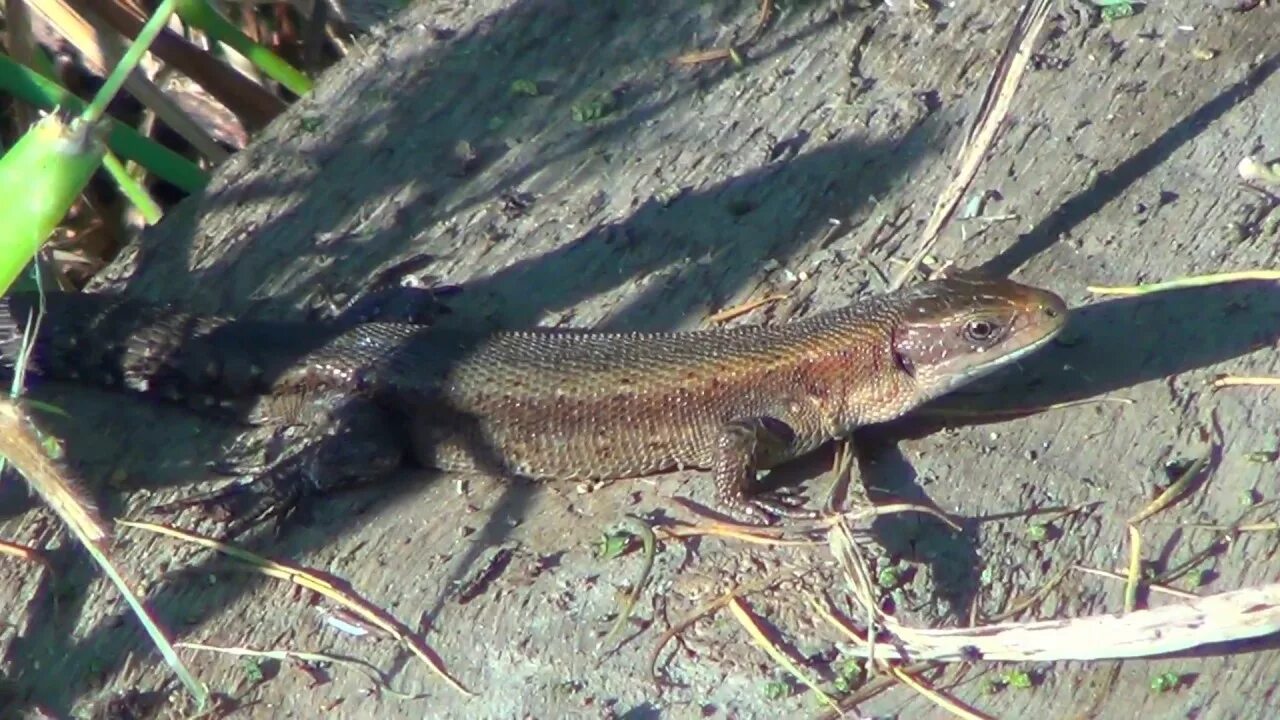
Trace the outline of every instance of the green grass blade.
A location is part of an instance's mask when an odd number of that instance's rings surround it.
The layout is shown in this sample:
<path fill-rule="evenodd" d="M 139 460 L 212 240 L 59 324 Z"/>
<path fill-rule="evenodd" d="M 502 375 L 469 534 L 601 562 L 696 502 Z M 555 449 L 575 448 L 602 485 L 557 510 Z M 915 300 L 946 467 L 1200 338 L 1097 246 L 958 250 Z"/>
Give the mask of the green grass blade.
<path fill-rule="evenodd" d="M 147 224 L 153 225 L 159 222 L 163 215 L 163 210 L 147 191 L 143 184 L 131 175 L 121 161 L 112 153 L 108 152 L 103 161 L 104 167 L 114 180 L 121 191 L 141 214 Z"/>
<path fill-rule="evenodd" d="M 91 126 L 77 120 L 68 123 L 59 114 L 47 116 L 30 128 L 0 160 L 0 226 L 6 229 L 0 237 L 0 293 L 7 291 L 55 228 L 62 222 L 67 212 L 100 164 L 106 148 Z"/>
<path fill-rule="evenodd" d="M 177 12 L 184 22 L 203 31 L 216 40 L 229 46 L 252 62 L 255 66 L 299 97 L 308 94 L 312 88 L 312 81 L 281 58 L 252 40 L 204 0 L 177 0 Z"/>
<path fill-rule="evenodd" d="M 137 163 L 152 173 L 188 193 L 198 193 L 208 184 L 208 176 L 197 166 L 176 153 L 146 138 L 131 127 L 107 117 L 106 122 L 110 129 L 107 138 L 109 146 L 123 158 Z M 42 110 L 50 111 L 59 106 L 77 113 L 84 111 L 85 103 L 55 83 L 0 53 L 0 91 L 10 94 Z"/>
<path fill-rule="evenodd" d="M 176 0 L 162 0 L 153 14 L 144 25 L 119 62 L 108 76 L 90 104 L 84 111 L 83 119 L 88 122 L 98 122 L 105 114 L 108 106 L 123 85 L 129 74 L 133 72 L 155 39 L 163 29 L 175 10 Z"/>
<path fill-rule="evenodd" d="M 118 572 L 99 547 L 93 544 L 84 544 L 94 559 L 115 585 L 160 652 L 165 661 L 192 695 L 197 704 L 197 712 L 205 710 L 208 700 L 208 688 L 193 676 L 178 656 L 171 643 L 160 627 L 153 621 L 142 602 L 133 592 L 126 581 Z"/>

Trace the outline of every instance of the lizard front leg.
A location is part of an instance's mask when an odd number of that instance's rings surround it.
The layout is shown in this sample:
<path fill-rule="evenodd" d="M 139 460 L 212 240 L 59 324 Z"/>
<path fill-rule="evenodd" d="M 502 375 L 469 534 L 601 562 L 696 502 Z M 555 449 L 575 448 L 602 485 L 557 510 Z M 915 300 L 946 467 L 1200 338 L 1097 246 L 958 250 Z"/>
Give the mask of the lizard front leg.
<path fill-rule="evenodd" d="M 780 460 L 790 457 L 795 435 L 794 430 L 785 422 L 770 417 L 757 417 L 737 420 L 727 423 L 720 430 L 713 453 L 712 471 L 715 479 L 718 503 L 727 511 L 769 524 L 779 517 L 798 519 L 813 519 L 820 515 L 815 511 L 797 507 L 797 499 L 773 493 L 761 493 L 754 489 L 758 468 L 775 464 Z"/>

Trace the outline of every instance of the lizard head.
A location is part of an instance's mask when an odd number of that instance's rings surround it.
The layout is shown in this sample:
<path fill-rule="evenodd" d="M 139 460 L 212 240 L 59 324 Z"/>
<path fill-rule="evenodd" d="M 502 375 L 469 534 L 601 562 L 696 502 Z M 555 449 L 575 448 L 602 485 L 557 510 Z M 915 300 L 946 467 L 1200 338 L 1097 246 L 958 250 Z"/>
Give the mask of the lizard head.
<path fill-rule="evenodd" d="M 918 403 L 931 400 L 1020 359 L 1048 343 L 1065 325 L 1069 311 L 1064 300 L 1052 292 L 1003 279 L 991 279 L 972 276 L 955 276 L 918 284 L 903 293 L 900 319 L 892 335 L 893 360 L 901 371 L 913 379 Z"/>

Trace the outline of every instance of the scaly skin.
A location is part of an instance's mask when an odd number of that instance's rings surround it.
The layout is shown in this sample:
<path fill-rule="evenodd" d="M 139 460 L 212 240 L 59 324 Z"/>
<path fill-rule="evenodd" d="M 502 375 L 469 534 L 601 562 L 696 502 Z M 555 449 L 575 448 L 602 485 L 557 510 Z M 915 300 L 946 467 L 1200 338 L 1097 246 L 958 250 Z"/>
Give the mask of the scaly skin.
<path fill-rule="evenodd" d="M 1067 305 L 1054 293 L 1005 280 L 958 276 L 921 284 L 788 324 L 663 333 L 612 333 L 548 330 L 469 336 L 400 323 L 325 324 L 238 322 L 201 318 L 90 295 L 50 297 L 50 325 L 41 336 L 56 338 L 37 351 L 38 368 L 49 378 L 90 379 L 228 411 L 254 424 L 319 425 L 346 450 L 324 449 L 305 474 L 314 490 L 347 482 L 364 460 L 392 466 L 406 444 L 419 464 L 446 470 L 472 470 L 542 479 L 617 479 L 688 467 L 712 470 L 723 510 L 757 519 L 813 516 L 772 497 L 749 493 L 758 470 L 770 468 L 868 424 L 893 420 L 926 402 L 1027 355 L 1054 338 L 1066 321 Z M 6 338 L 24 324 L 30 297 L 0 303 L 0 354 L 8 356 Z M 370 436 L 406 434 L 391 444 Z"/>

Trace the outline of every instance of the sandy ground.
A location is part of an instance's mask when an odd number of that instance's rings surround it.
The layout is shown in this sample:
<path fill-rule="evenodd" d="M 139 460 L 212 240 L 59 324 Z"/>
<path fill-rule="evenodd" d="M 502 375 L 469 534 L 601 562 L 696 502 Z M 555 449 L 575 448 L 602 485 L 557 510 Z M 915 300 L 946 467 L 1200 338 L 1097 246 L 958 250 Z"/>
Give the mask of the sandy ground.
<path fill-rule="evenodd" d="M 185 204 L 108 271 L 100 285 L 203 310 L 287 318 L 363 289 L 376 275 L 407 262 L 427 282 L 460 284 L 453 319 L 496 326 L 561 325 L 638 329 L 696 327 L 718 308 L 779 292 L 790 299 L 740 320 L 767 323 L 836 306 L 883 287 L 876 269 L 891 273 L 912 253 L 1017 11 L 970 2 L 936 16 L 823 2 L 790 2 L 736 69 L 725 63 L 677 67 L 671 57 L 749 35 L 754 5 L 487 1 L 418 4 L 376 29 L 315 90 L 223 169 L 208 193 Z M 969 409 L 1030 407 L 1070 400 L 1097 401 L 1023 418 L 866 442 L 861 474 L 879 498 L 926 499 L 962 521 L 960 534 L 916 514 L 878 521 L 872 533 L 905 579 L 889 596 L 903 619 L 951 627 L 996 613 L 1072 564 L 1117 570 L 1127 559 L 1125 521 L 1168 482 L 1166 467 L 1215 449 L 1204 481 L 1180 504 L 1143 527 L 1145 560 L 1173 569 L 1220 539 L 1193 523 L 1234 523 L 1266 513 L 1249 504 L 1275 499 L 1280 408 L 1266 389 L 1210 390 L 1217 374 L 1279 375 L 1280 291 L 1270 284 L 1242 284 L 1128 299 L 1097 298 L 1085 287 L 1277 265 L 1277 212 L 1236 181 L 1235 164 L 1247 154 L 1280 155 L 1280 8 L 1234 13 L 1191 2 L 1149 5 L 1135 18 L 1083 28 L 1055 17 L 996 149 L 975 184 L 985 218 L 954 224 L 934 255 L 964 265 L 984 265 L 1060 292 L 1076 310 L 1063 342 L 951 404 Z M 844 664 L 839 638 L 807 606 L 810 591 L 848 601 L 825 547 L 773 549 L 720 539 L 663 543 L 625 645 L 607 656 L 597 648 L 641 559 L 599 560 L 593 549 L 626 512 L 657 520 L 688 516 L 672 497 L 710 498 L 706 481 L 695 473 L 614 484 L 584 495 L 576 488 L 507 486 L 488 479 L 406 473 L 405 479 L 322 501 L 311 524 L 244 540 L 252 549 L 334 574 L 426 636 L 451 672 L 479 694 L 469 700 L 448 689 L 389 641 L 347 636 L 326 625 L 310 595 L 236 570 L 210 554 L 134 531 L 122 531 L 114 547 L 178 638 L 222 645 L 321 651 L 367 659 L 418 701 L 371 693 L 368 679 L 336 666 L 321 683 L 292 664 L 190 652 L 185 655 L 235 718 L 807 717 L 821 710 L 723 611 L 694 625 L 662 653 L 663 689 L 651 683 L 647 659 L 661 632 L 709 596 L 780 571 L 805 570 L 802 578 L 745 599 L 808 672 L 829 682 Z M 32 710 L 97 717 L 173 716 L 175 683 L 110 587 L 15 481 L 0 487 L 0 538 L 48 548 L 52 570 L 0 557 L 0 717 Z M 1009 669 L 981 662 L 933 679 L 964 702 L 995 717 L 1264 717 L 1276 690 L 1277 653 L 1254 645 L 1160 660 L 1025 665 L 1036 685 L 990 694 L 985 681 Z M 234 432 L 185 412 L 64 386 L 41 393 L 70 413 L 50 422 L 108 514 L 127 517 L 215 482 L 204 468 Z M 1171 585 L 1201 594 L 1254 585 L 1276 578 L 1275 534 L 1254 532 L 1224 545 Z M 1021 617 L 1067 617 L 1120 609 L 1122 582 L 1075 572 Z M 899 687 L 859 707 L 863 715 L 946 716 L 915 693 Z M 821 498 L 830 452 L 783 471 Z M 1089 510 L 1054 520 L 1048 541 L 1034 539 L 1029 511 L 1078 504 Z M 607 93 L 613 103 L 608 117 L 586 124 L 573 118 Z M 1152 693 L 1151 678 L 1170 671 L 1183 679 L 1176 691 Z M 489 568 L 488 585 L 465 603 L 459 590 Z M 211 533 L 214 523 L 186 514 L 180 523 Z M 512 92 L 515 81 L 535 81 L 538 97 Z"/>

